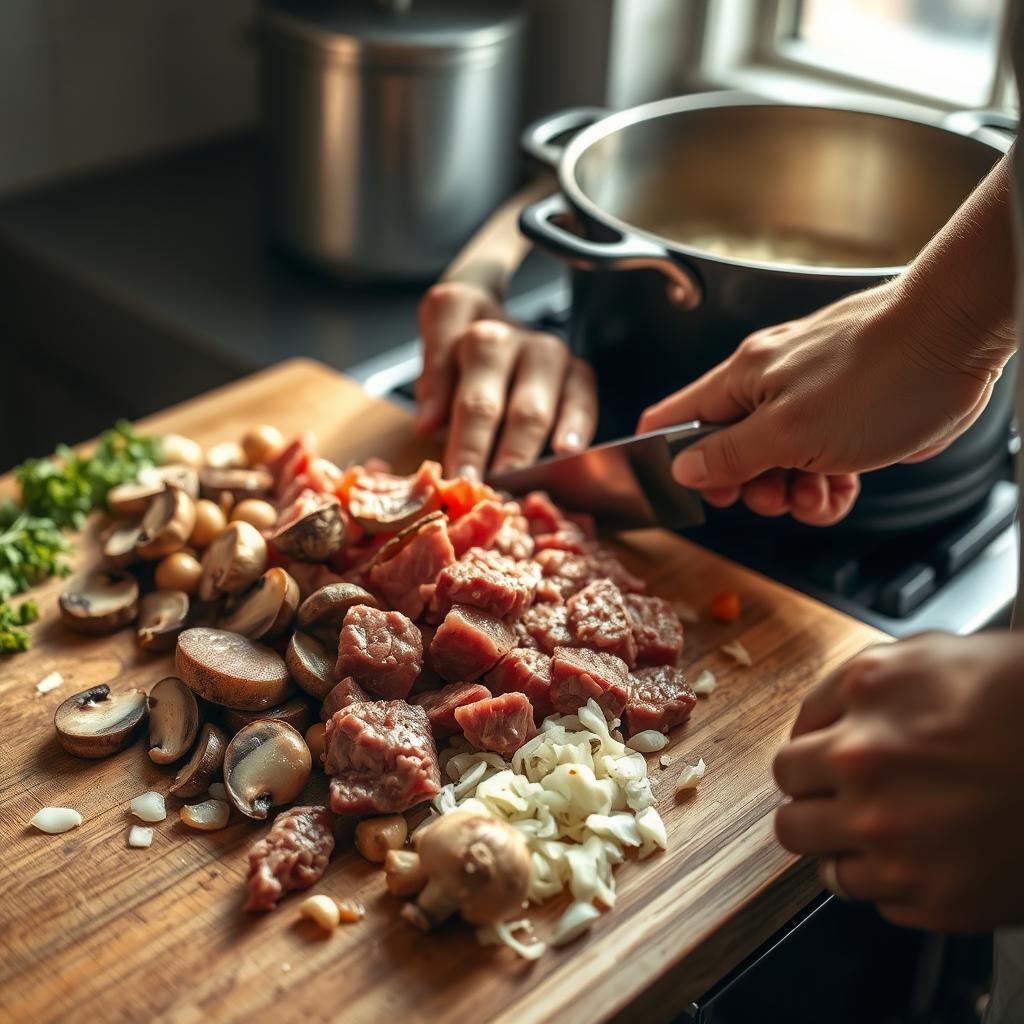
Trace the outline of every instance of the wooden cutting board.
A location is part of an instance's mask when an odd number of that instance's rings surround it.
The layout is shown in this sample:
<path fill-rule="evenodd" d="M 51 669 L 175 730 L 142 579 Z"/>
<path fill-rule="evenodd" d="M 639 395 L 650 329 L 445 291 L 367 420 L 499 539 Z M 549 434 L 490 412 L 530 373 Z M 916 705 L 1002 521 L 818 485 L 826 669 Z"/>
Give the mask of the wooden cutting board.
<path fill-rule="evenodd" d="M 772 812 L 781 800 L 771 777 L 772 755 L 787 734 L 802 695 L 827 672 L 881 636 L 869 627 L 665 532 L 645 531 L 622 537 L 621 554 L 630 567 L 648 579 L 651 591 L 704 610 L 713 592 L 734 587 L 744 599 L 740 621 L 721 625 L 705 616 L 687 629 L 685 661 L 694 675 L 706 666 L 718 675 L 719 689 L 699 702 L 689 724 L 673 733 L 665 769 L 650 757 L 657 803 L 670 835 L 669 851 L 617 869 L 618 902 L 584 938 L 529 965 L 504 949 L 480 948 L 470 929 L 456 922 L 429 936 L 404 924 L 378 870 L 343 842 L 318 890 L 363 901 L 368 916 L 327 938 L 297 916 L 295 896 L 265 917 L 240 913 L 247 848 L 266 829 L 238 819 L 220 833 L 194 833 L 179 823 L 174 799 L 150 849 L 128 849 L 129 799 L 149 789 L 166 790 L 172 772 L 151 764 L 141 743 L 113 758 L 90 762 L 66 756 L 55 741 L 51 715 L 64 697 L 102 681 L 147 688 L 171 671 L 172 658 L 137 652 L 131 630 L 99 638 L 74 637 L 61 627 L 55 609 L 59 581 L 37 589 L 42 614 L 32 651 L 0 662 L 3 723 L 0 762 L 0 1010 L 6 1019 L 22 1021 L 342 1021 L 351 1024 L 392 1021 L 540 1021 L 667 1020 L 747 955 L 819 891 L 813 865 L 783 852 L 772 834 Z M 432 447 L 411 437 L 408 415 L 319 364 L 296 359 L 145 420 L 143 429 L 186 433 L 205 444 L 239 437 L 247 426 L 268 421 L 287 433 L 309 428 L 319 434 L 325 454 L 339 462 L 376 453 L 410 470 Z M 41 835 L 27 824 L 41 805 L 74 806 L 85 816 L 82 827 L 60 836 Z M 683 765 L 701 756 L 709 771 L 698 792 L 677 802 L 672 787 Z M 738 667 L 718 648 L 739 638 L 755 658 L 753 668 Z M 40 697 L 34 684 L 55 669 L 66 680 L 60 689 Z M 534 912 L 542 924 L 562 911 L 563 900 Z M 320 775 L 306 794 L 322 801 L 326 786 Z M 76 562 L 86 567 L 94 556 L 84 539 Z"/>

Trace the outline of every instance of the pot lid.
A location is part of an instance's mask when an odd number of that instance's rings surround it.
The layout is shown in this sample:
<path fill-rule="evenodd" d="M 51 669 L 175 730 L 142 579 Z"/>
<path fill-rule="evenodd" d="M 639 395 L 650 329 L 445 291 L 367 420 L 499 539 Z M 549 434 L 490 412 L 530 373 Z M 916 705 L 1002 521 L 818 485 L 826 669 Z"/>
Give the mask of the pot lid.
<path fill-rule="evenodd" d="M 410 57 L 418 53 L 435 58 L 498 45 L 521 28 L 521 3 L 516 0 L 337 0 L 265 0 L 261 6 L 261 21 L 264 26 L 298 41 L 350 57 Z"/>

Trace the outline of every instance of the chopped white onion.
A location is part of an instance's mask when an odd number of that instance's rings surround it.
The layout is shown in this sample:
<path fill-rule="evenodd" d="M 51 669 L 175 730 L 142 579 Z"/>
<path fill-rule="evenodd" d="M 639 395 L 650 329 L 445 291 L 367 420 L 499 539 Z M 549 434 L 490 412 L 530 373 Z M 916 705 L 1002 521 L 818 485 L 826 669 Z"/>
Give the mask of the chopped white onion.
<path fill-rule="evenodd" d="M 565 945 L 582 935 L 590 928 L 600 915 L 599 911 L 590 903 L 577 901 L 570 905 L 557 922 L 550 944 L 555 947 Z"/>
<path fill-rule="evenodd" d="M 61 807 L 44 807 L 35 814 L 31 821 L 33 826 L 43 832 L 51 834 L 59 834 L 79 826 L 83 820 L 82 815 L 74 809 Z"/>
<path fill-rule="evenodd" d="M 134 825 L 129 829 L 128 840 L 128 846 L 134 848 L 147 848 L 151 846 L 154 835 L 154 829 L 147 827 Z"/>
<path fill-rule="evenodd" d="M 131 812 L 142 821 L 149 822 L 157 822 L 167 819 L 164 796 L 158 792 L 150 791 L 135 798 L 131 801 L 130 808 Z"/>
<path fill-rule="evenodd" d="M 753 660 L 751 655 L 744 645 L 738 640 L 736 640 L 721 646 L 720 650 L 741 665 L 748 667 L 753 666 Z"/>
<path fill-rule="evenodd" d="M 62 685 L 64 680 L 61 674 L 57 671 L 53 671 L 41 679 L 36 685 L 37 693 L 41 695 L 48 693 Z"/>
<path fill-rule="evenodd" d="M 642 860 L 653 853 L 657 849 L 667 849 L 668 843 L 667 832 L 663 820 L 655 808 L 651 806 L 644 809 L 637 813 L 635 821 L 637 830 L 642 842 L 639 853 Z"/>
<path fill-rule="evenodd" d="M 675 792 L 678 793 L 690 789 L 695 789 L 706 772 L 706 765 L 701 757 L 697 764 L 686 766 L 680 775 L 675 785 Z"/>
<path fill-rule="evenodd" d="M 630 748 L 641 753 L 652 753 L 664 749 L 668 744 L 668 736 L 659 731 L 651 729 L 638 732 L 629 739 L 626 745 Z"/>
<path fill-rule="evenodd" d="M 705 668 L 698 676 L 691 688 L 696 696 L 706 696 L 711 694 L 717 686 L 717 680 L 714 674 Z"/>

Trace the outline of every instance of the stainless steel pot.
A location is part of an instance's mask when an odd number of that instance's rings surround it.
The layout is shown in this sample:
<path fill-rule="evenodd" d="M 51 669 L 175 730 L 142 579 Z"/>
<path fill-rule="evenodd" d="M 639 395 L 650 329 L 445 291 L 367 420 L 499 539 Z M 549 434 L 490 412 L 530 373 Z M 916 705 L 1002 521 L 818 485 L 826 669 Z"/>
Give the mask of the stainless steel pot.
<path fill-rule="evenodd" d="M 259 16 L 261 107 L 269 170 L 271 230 L 283 246 L 326 270 L 344 277 L 425 280 L 435 276 L 515 184 L 521 21 L 518 3 L 502 0 L 482 5 L 471 0 L 433 0 L 405 5 L 362 0 L 264 0 Z"/>
<path fill-rule="evenodd" d="M 520 227 L 534 241 L 574 267 L 571 343 L 597 370 L 601 395 L 601 432 L 605 437 L 631 432 L 642 409 L 720 363 L 750 331 L 809 313 L 822 305 L 898 273 L 954 211 L 1010 143 L 971 114 L 930 122 L 887 111 L 785 105 L 737 92 L 673 98 L 616 113 L 586 109 L 561 112 L 530 127 L 523 137 L 524 150 L 557 170 L 562 191 L 524 210 Z M 988 410 L 946 453 L 919 465 L 894 467 L 865 476 L 862 494 L 846 530 L 910 530 L 951 518 L 978 503 L 1005 467 L 1013 388 L 1013 365 L 996 386 Z M 810 237 L 837 265 L 807 265 L 778 258 L 715 255 L 715 233 L 730 238 Z M 563 147 L 554 141 L 572 130 L 579 132 Z"/>

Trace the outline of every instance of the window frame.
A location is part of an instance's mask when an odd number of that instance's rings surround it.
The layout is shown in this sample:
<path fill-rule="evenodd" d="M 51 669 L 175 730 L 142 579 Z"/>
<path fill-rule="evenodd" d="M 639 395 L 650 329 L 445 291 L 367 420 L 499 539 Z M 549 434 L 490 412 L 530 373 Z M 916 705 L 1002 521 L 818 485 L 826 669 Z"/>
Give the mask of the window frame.
<path fill-rule="evenodd" d="M 701 0 L 693 4 L 693 18 L 705 28 L 697 75 L 690 74 L 686 85 L 691 88 L 723 87 L 745 89 L 788 101 L 828 98 L 844 100 L 882 97 L 930 111 L 949 112 L 964 109 L 966 104 L 933 93 L 826 64 L 811 57 L 806 44 L 784 38 L 795 21 L 799 0 Z M 997 43 L 997 63 L 985 101 L 973 108 L 1016 113 L 1016 95 L 1008 47 L 1009 3 L 1003 0 Z"/>

